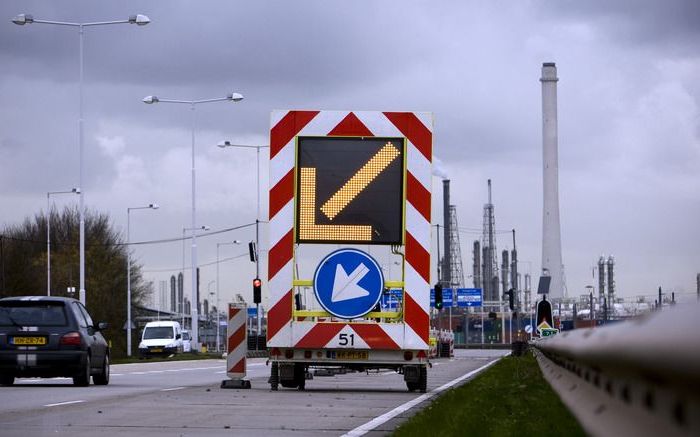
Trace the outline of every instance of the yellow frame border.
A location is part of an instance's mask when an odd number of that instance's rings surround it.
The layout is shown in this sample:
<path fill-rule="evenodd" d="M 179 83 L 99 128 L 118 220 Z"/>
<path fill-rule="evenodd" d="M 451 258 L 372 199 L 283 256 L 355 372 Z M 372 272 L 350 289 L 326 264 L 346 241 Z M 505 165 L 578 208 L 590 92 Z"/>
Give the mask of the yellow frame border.
<path fill-rule="evenodd" d="M 292 313 L 292 323 L 295 318 L 304 317 L 334 317 L 333 315 L 324 310 L 296 310 L 294 299 L 294 288 L 301 286 L 313 286 L 313 280 L 305 280 L 296 278 L 296 269 L 292 268 L 293 279 L 291 299 Z M 293 221 L 293 253 L 292 258 L 293 266 L 296 266 L 296 249 L 299 244 L 296 240 L 297 236 L 297 215 L 298 201 L 297 197 L 298 187 L 298 143 L 299 135 L 294 136 L 294 173 L 293 198 L 294 202 Z M 402 218 L 401 246 L 405 248 L 406 230 L 406 213 L 407 171 L 407 153 L 408 139 L 404 136 L 400 136 L 403 140 L 402 145 L 402 198 L 401 209 Z M 400 319 L 403 323 L 403 308 L 398 312 L 371 312 L 364 315 L 363 318 Z M 366 138 L 366 136 L 340 136 L 314 135 L 303 135 L 304 137 L 317 138 Z M 404 289 L 405 293 L 405 281 L 386 281 L 385 286 Z M 402 256 L 401 277 L 403 280 L 405 273 L 405 256 Z M 356 322 L 346 321 L 342 323 L 364 323 L 362 322 Z M 312 243 L 315 244 L 324 244 L 322 243 Z"/>

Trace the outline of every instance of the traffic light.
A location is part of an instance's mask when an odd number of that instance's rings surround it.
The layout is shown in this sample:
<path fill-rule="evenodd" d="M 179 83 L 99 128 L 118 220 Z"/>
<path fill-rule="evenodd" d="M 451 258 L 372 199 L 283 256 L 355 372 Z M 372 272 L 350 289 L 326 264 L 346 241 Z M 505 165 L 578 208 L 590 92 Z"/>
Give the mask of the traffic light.
<path fill-rule="evenodd" d="M 443 307 L 443 300 L 442 287 L 440 283 L 436 283 L 434 287 L 435 295 L 435 308 L 440 311 Z"/>
<path fill-rule="evenodd" d="M 513 311 L 515 307 L 514 304 L 515 292 L 513 288 L 511 288 L 504 294 L 508 296 L 509 303 L 509 307 L 511 311 Z"/>
<path fill-rule="evenodd" d="M 252 241 L 250 241 L 248 246 L 249 250 L 249 257 L 251 262 L 256 262 L 257 260 L 257 250 L 256 243 Z"/>
<path fill-rule="evenodd" d="M 260 279 L 256 277 L 253 281 L 253 301 L 256 305 L 257 304 L 261 303 L 261 287 L 262 283 Z"/>

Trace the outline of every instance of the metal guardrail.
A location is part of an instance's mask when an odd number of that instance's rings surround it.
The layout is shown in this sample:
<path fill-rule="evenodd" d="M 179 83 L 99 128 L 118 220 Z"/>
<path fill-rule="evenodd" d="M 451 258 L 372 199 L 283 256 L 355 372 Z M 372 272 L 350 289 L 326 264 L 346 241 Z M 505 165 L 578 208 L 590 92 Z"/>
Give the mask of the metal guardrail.
<path fill-rule="evenodd" d="M 640 318 L 609 326 L 568 331 L 532 342 L 539 364 L 546 379 L 589 434 L 597 436 L 662 436 L 689 435 L 700 436 L 700 304 L 675 307 Z"/>

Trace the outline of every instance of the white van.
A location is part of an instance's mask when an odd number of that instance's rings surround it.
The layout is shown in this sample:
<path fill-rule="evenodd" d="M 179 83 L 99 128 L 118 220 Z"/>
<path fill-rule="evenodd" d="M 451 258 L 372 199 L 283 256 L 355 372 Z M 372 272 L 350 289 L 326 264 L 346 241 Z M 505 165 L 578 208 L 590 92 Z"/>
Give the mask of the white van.
<path fill-rule="evenodd" d="M 155 321 L 147 323 L 143 330 L 141 341 L 139 345 L 139 356 L 143 357 L 159 355 L 170 355 L 183 352 L 182 333 L 181 327 L 178 322 L 170 321 Z"/>

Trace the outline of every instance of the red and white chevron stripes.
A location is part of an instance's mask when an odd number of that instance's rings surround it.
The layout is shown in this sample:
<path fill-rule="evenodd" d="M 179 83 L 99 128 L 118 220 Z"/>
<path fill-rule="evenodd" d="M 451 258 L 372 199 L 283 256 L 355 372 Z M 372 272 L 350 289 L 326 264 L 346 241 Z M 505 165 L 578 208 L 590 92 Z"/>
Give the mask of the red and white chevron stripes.
<path fill-rule="evenodd" d="M 276 111 L 272 113 L 270 140 L 270 185 L 269 196 L 270 244 L 268 260 L 268 284 L 270 308 L 268 312 L 267 343 L 269 347 L 335 347 L 334 342 L 342 332 L 356 334 L 359 343 L 354 347 L 372 349 L 428 349 L 429 317 L 430 239 L 432 135 L 432 115 L 428 113 L 355 111 Z M 295 192 L 294 186 L 295 140 L 296 136 L 364 136 L 405 137 L 407 141 L 406 159 L 405 256 L 404 323 L 317 323 L 292 320 L 293 296 L 293 268 Z"/>
<path fill-rule="evenodd" d="M 227 338 L 227 377 L 234 379 L 243 379 L 246 375 L 247 334 L 246 326 L 247 310 L 246 305 L 237 305 L 229 303 L 228 315 Z"/>

